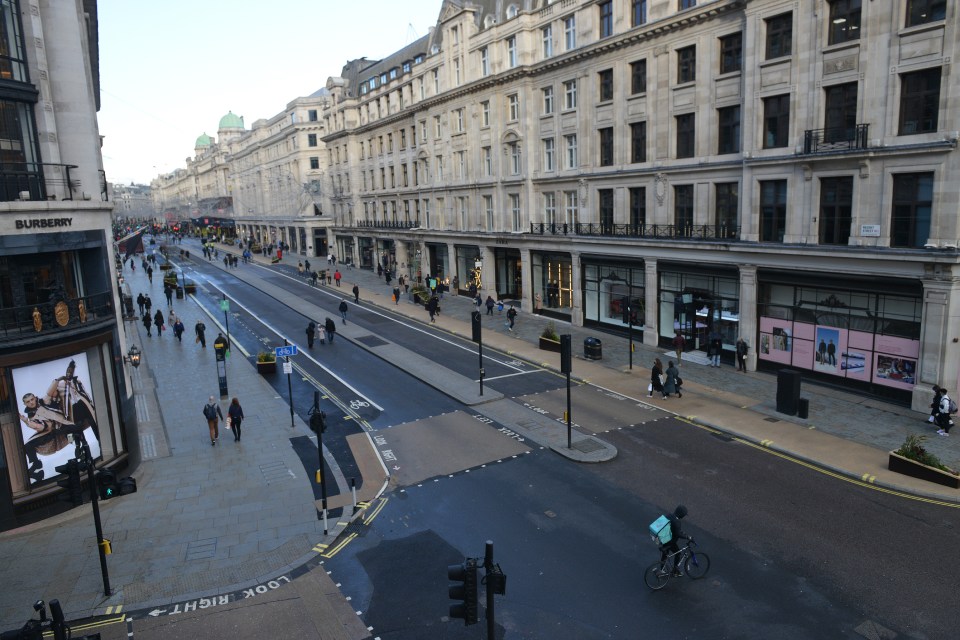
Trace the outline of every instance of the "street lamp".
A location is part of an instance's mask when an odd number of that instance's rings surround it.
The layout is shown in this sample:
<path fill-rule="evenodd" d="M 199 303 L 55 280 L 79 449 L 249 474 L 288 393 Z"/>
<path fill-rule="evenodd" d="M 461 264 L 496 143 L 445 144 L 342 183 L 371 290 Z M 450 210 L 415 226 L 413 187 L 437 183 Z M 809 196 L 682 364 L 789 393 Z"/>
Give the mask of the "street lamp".
<path fill-rule="evenodd" d="M 136 345 L 132 345 L 127 354 L 124 358 L 124 361 L 132 364 L 134 368 L 139 368 L 141 361 L 141 352 Z"/>

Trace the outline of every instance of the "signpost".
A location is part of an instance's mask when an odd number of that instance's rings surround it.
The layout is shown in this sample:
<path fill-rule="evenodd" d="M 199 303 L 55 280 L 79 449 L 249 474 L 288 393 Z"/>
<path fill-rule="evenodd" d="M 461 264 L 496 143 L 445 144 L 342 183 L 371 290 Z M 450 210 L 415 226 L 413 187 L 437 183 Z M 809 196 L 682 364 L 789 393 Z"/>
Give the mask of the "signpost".
<path fill-rule="evenodd" d="M 294 417 L 294 410 L 292 400 L 292 383 L 291 379 L 292 369 L 292 364 L 290 357 L 297 354 L 297 349 L 296 345 L 290 345 L 285 338 L 283 347 L 275 347 L 275 353 L 277 358 L 283 357 L 287 359 L 283 362 L 283 372 L 288 376 L 288 390 L 290 410 L 291 428 L 295 428 Z"/>

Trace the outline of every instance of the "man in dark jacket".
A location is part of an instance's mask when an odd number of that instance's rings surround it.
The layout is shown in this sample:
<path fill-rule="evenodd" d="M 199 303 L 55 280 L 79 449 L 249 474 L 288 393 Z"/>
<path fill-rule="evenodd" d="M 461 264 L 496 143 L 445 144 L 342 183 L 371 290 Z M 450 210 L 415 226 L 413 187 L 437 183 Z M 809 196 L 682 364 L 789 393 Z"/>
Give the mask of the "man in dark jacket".
<path fill-rule="evenodd" d="M 325 328 L 327 333 L 327 337 L 332 345 L 333 344 L 336 331 L 336 326 L 334 321 L 329 317 L 325 318 Z"/>
<path fill-rule="evenodd" d="M 689 540 L 689 537 L 682 530 L 680 520 L 686 516 L 688 512 L 687 508 L 683 505 L 678 505 L 673 514 L 666 516 L 670 522 L 671 539 L 666 543 L 661 546 L 661 562 L 665 561 L 669 554 L 673 554 L 673 576 L 682 576 L 681 567 L 675 565 L 680 558 L 679 547 L 676 540 L 681 539 Z"/>
<path fill-rule="evenodd" d="M 341 315 L 343 324 L 346 324 L 346 317 L 348 306 L 344 298 L 340 303 L 338 309 Z M 355 285 L 354 289 L 357 290 L 357 288 Z"/>
<path fill-rule="evenodd" d="M 311 320 L 306 327 L 306 332 L 308 348 L 312 348 L 314 346 L 314 342 L 316 330 L 315 324 Z"/>

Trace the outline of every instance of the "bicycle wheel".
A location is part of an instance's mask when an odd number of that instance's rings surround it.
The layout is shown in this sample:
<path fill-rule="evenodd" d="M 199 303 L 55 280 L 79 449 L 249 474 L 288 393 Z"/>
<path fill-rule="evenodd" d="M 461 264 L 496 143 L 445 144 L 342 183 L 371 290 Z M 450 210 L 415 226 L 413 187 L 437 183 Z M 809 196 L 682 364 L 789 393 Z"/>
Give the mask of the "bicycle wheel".
<path fill-rule="evenodd" d="M 698 579 L 704 577 L 710 568 L 710 560 L 708 555 L 702 552 L 695 552 L 688 557 L 685 563 L 685 570 L 687 575 L 692 579 Z"/>
<path fill-rule="evenodd" d="M 644 574 L 644 581 L 648 588 L 655 591 L 663 588 L 666 584 L 669 578 L 669 572 L 663 571 L 660 562 L 656 562 L 648 567 Z"/>

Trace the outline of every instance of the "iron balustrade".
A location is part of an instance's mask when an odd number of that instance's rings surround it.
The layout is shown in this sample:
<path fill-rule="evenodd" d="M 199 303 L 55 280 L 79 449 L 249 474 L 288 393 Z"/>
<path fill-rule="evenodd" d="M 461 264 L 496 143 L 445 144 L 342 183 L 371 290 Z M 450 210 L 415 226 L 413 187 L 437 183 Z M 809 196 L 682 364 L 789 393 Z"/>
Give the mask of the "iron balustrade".
<path fill-rule="evenodd" d="M 858 124 L 853 127 L 838 127 L 810 130 L 805 130 L 804 141 L 804 154 L 812 154 L 836 151 L 863 150 L 868 148 L 868 134 L 869 124 Z"/>
<path fill-rule="evenodd" d="M 5 339 L 21 338 L 26 336 L 71 331 L 81 327 L 114 319 L 115 292 L 108 291 L 74 298 L 58 296 L 51 301 L 23 306 L 0 308 L 0 334 Z M 57 320 L 57 306 L 61 302 L 65 303 L 67 314 L 66 323 L 62 326 Z M 40 328 L 38 332 L 35 325 L 35 311 L 38 315 Z"/>
<path fill-rule="evenodd" d="M 740 240 L 740 227 L 731 225 L 667 225 L 584 223 L 531 223 L 531 233 L 538 235 L 562 235 L 616 237 L 628 238 L 674 239 L 689 240 Z"/>
<path fill-rule="evenodd" d="M 73 200 L 80 187 L 79 183 L 71 178 L 71 169 L 78 169 L 76 165 L 49 163 L 11 162 L 0 162 L 0 201 L 7 202 L 21 200 L 41 201 L 46 200 Z"/>
<path fill-rule="evenodd" d="M 419 221 L 397 221 L 375 220 L 356 220 L 356 226 L 362 228 L 402 229 L 407 230 L 419 227 Z"/>

